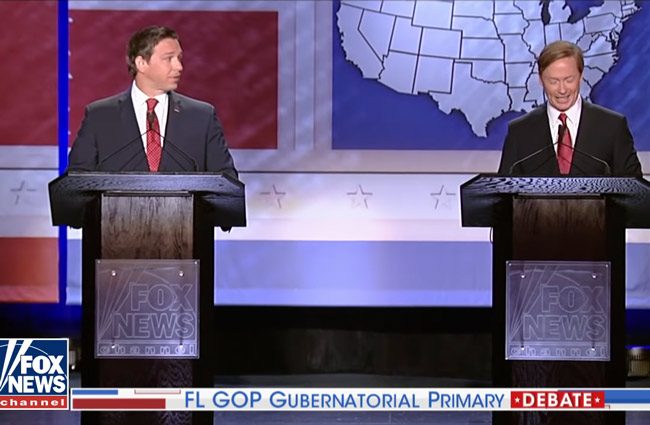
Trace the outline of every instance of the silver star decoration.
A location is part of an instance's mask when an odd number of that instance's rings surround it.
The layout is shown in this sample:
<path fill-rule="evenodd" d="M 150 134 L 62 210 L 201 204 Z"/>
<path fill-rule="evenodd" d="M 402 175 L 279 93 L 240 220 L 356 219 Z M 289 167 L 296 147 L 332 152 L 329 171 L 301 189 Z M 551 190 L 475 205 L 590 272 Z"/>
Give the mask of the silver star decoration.
<path fill-rule="evenodd" d="M 25 180 L 22 180 L 20 186 L 16 188 L 11 188 L 10 191 L 15 193 L 16 197 L 14 203 L 15 206 L 19 203 L 21 194 L 23 194 L 27 192 L 36 192 L 37 190 L 32 188 L 28 188 Z"/>
<path fill-rule="evenodd" d="M 430 195 L 434 203 L 434 209 L 436 210 L 440 208 L 450 209 L 451 207 L 450 202 L 455 199 L 456 193 L 446 188 L 443 184 L 437 192 L 431 192 Z"/>
<path fill-rule="evenodd" d="M 361 184 L 359 184 L 354 192 L 347 192 L 347 196 L 351 197 L 352 204 L 350 208 L 362 207 L 362 205 L 365 209 L 369 209 L 368 202 L 368 198 L 373 195 L 373 193 L 364 191 Z"/>
<path fill-rule="evenodd" d="M 286 192 L 279 191 L 276 186 L 274 183 L 270 191 L 260 192 L 260 195 L 269 197 L 270 199 L 274 200 L 277 205 L 277 209 L 282 209 L 282 203 L 281 201 L 284 196 L 286 196 Z"/>

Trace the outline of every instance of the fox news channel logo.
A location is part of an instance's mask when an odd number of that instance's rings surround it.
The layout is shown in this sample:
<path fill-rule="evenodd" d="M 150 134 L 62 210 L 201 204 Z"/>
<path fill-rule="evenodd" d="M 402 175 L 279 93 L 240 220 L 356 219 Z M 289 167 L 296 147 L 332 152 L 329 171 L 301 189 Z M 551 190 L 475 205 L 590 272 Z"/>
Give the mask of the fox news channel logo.
<path fill-rule="evenodd" d="M 0 339 L 0 357 L 2 361 L 0 365 L 0 410 L 13 410 L 32 409 L 37 410 L 68 409 L 69 386 L 68 369 L 68 339 Z"/>

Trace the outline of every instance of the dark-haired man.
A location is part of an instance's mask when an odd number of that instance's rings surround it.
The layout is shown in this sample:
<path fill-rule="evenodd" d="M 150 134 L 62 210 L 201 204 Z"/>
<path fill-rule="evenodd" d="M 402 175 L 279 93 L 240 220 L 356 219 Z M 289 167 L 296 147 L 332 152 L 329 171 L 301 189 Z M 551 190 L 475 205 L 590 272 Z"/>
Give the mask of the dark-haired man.
<path fill-rule="evenodd" d="M 548 102 L 510 123 L 502 152 L 499 173 L 530 176 L 595 175 L 642 176 L 641 167 L 626 118 L 622 115 L 582 100 L 580 93 L 580 86 L 584 65 L 583 53 L 577 45 L 566 41 L 556 41 L 546 46 L 541 52 L 537 63 L 541 82 Z"/>
<path fill-rule="evenodd" d="M 69 156 L 69 170 L 102 171 L 204 171 L 222 172 L 237 178 L 237 173 L 225 140 L 223 129 L 213 107 L 207 103 L 184 96 L 174 91 L 177 87 L 182 73 L 182 50 L 175 30 L 161 26 L 151 26 L 136 32 L 128 42 L 127 61 L 129 71 L 133 77 L 133 83 L 127 91 L 89 104 L 86 108 L 84 118 Z"/>

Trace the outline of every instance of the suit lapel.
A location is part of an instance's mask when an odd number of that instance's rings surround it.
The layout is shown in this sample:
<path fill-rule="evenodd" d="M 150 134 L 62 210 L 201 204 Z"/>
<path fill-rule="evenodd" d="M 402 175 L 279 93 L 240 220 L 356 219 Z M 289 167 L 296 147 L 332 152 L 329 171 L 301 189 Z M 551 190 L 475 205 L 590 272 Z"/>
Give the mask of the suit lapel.
<path fill-rule="evenodd" d="M 183 140 L 180 133 L 180 122 L 182 115 L 183 106 L 181 100 L 175 94 L 173 91 L 168 94 L 168 107 L 167 120 L 165 130 L 165 140 L 163 145 L 163 149 L 161 161 L 160 171 L 179 171 L 180 167 L 176 163 L 169 155 L 173 155 L 173 153 L 170 154 L 169 147 L 167 141 L 171 141 L 177 145 L 179 140 Z"/>
<path fill-rule="evenodd" d="M 549 131 L 550 125 L 549 127 L 548 117 L 546 111 L 546 107 L 540 108 L 534 124 L 534 139 L 536 142 L 536 149 L 540 149 L 545 147 L 549 147 L 554 143 L 553 136 Z"/>
<path fill-rule="evenodd" d="M 145 160 L 133 160 L 133 167 L 134 171 L 148 171 L 148 165 L 146 159 L 146 155 L 142 141 L 142 136 L 139 129 L 133 106 L 133 103 L 131 99 L 130 90 L 128 90 L 118 99 L 118 107 L 120 111 L 121 126 L 122 132 L 119 138 L 125 142 L 123 143 L 138 143 L 139 149 L 132 150 L 128 148 L 130 152 L 137 152 L 136 155 L 141 156 Z"/>
<path fill-rule="evenodd" d="M 594 126 L 591 121 L 592 117 L 591 105 L 587 102 L 583 100 L 578 129 L 577 139 L 574 139 L 574 147 L 579 150 L 583 150 L 584 146 L 591 138 L 590 131 Z"/>
<path fill-rule="evenodd" d="M 549 149 L 548 154 L 544 154 L 540 156 L 540 162 L 534 172 L 537 175 L 559 175 L 559 166 L 556 159 L 554 143 L 555 143 L 555 135 L 550 132 L 550 127 L 546 105 L 542 107 L 538 108 L 533 123 L 532 121 L 530 140 L 534 145 L 534 151 L 545 149 Z"/>

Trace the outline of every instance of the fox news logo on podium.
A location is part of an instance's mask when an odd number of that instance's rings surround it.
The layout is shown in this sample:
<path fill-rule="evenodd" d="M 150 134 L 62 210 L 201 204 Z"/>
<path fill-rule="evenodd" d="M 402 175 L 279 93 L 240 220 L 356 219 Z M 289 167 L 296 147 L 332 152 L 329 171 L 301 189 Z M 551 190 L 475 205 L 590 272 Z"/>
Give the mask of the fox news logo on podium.
<path fill-rule="evenodd" d="M 40 410 L 61 409 L 68 410 L 69 383 L 68 374 L 68 339 L 0 339 L 0 409 L 11 410 L 33 409 Z"/>

